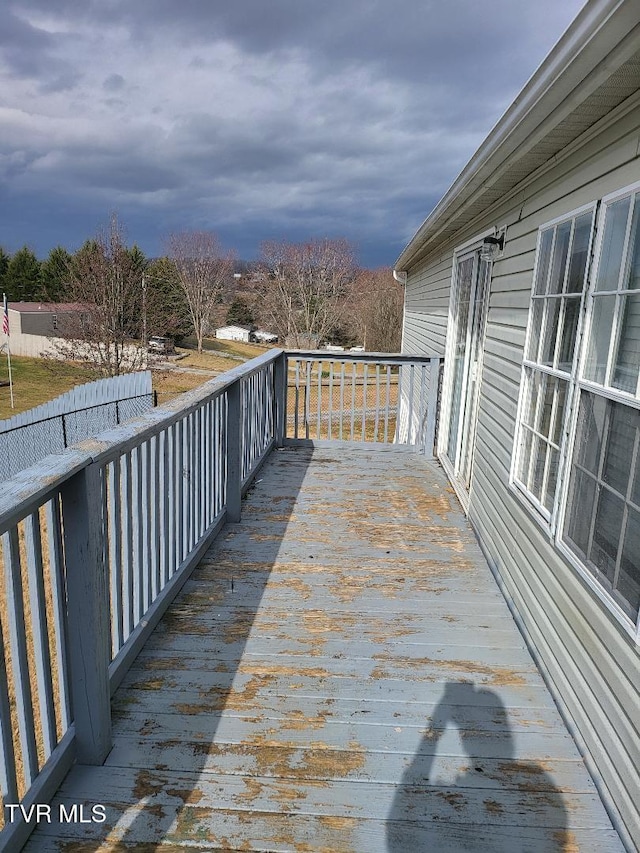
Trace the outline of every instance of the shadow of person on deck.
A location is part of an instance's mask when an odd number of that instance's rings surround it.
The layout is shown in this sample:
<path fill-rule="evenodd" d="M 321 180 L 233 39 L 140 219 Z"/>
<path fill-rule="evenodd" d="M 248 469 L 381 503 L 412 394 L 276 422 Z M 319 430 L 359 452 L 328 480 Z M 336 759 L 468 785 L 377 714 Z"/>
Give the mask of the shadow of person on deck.
<path fill-rule="evenodd" d="M 514 741 L 506 709 L 497 692 L 466 682 L 448 682 L 419 749 L 398 788 L 386 823 L 387 853 L 432 853 L 448 851 L 472 851 L 476 853 L 557 853 L 570 849 L 563 798 L 549 775 L 540 764 L 515 759 Z M 465 755 L 449 756 L 439 753 L 438 747 L 445 732 L 451 725 L 457 730 Z M 452 776 L 452 766 L 457 774 L 453 782 L 438 780 L 438 773 Z"/>

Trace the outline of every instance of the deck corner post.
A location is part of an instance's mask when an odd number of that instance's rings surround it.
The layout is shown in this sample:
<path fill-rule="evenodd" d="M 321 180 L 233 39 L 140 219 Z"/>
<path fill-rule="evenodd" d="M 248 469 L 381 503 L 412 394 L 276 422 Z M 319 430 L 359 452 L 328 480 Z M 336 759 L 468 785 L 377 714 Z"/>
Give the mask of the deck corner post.
<path fill-rule="evenodd" d="M 228 522 L 238 523 L 241 519 L 242 483 L 242 423 L 241 390 L 241 382 L 238 378 L 227 390 L 227 434 L 226 443 L 227 461 L 226 500 L 226 517 Z"/>
<path fill-rule="evenodd" d="M 427 397 L 426 423 L 423 450 L 425 457 L 431 459 L 435 458 L 436 426 L 437 422 L 439 399 L 439 386 L 440 356 L 430 358 L 429 381 L 429 385 Z"/>
<path fill-rule="evenodd" d="M 285 352 L 282 352 L 276 359 L 274 363 L 274 404 L 275 412 L 274 423 L 275 427 L 274 431 L 275 447 L 283 447 L 286 434 L 286 415 L 287 393 L 287 357 Z"/>
<path fill-rule="evenodd" d="M 61 490 L 67 601 L 67 633 L 69 652 L 69 675 L 78 762 L 91 765 L 102 765 L 112 747 L 109 675 L 110 649 L 110 611 L 107 567 L 104 558 L 102 522 L 103 512 L 100 468 L 95 464 L 90 464 L 65 483 Z"/>

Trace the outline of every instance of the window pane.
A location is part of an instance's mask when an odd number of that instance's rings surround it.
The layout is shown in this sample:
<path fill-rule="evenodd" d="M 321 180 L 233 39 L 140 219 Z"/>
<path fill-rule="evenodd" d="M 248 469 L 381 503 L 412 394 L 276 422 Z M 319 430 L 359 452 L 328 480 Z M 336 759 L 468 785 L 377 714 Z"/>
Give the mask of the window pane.
<path fill-rule="evenodd" d="M 517 477 L 525 486 L 527 483 L 529 466 L 531 455 L 532 435 L 530 431 L 523 427 L 521 431 L 521 447 L 520 458 Z"/>
<path fill-rule="evenodd" d="M 556 380 L 552 377 L 546 376 L 546 386 L 544 389 L 544 394 L 537 426 L 537 431 L 548 438 L 550 432 L 552 409 L 556 386 Z"/>
<path fill-rule="evenodd" d="M 533 461 L 533 466 L 531 474 L 531 480 L 529 484 L 529 489 L 535 497 L 541 500 L 547 446 L 545 442 L 539 438 L 534 436 L 532 445 Z"/>
<path fill-rule="evenodd" d="M 628 516 L 619 575 L 616 587 L 620 594 L 630 606 L 632 618 L 636 619 L 640 604 L 640 514 L 630 508 Z"/>
<path fill-rule="evenodd" d="M 553 259 L 549 284 L 548 293 L 557 293 L 562 292 L 571 231 L 571 220 L 558 226 L 556 230 L 556 238 L 553 253 Z"/>
<path fill-rule="evenodd" d="M 630 470 L 636 433 L 640 427 L 640 412 L 622 404 L 609 403 L 610 410 L 607 442 L 602 475 L 602 480 L 626 497 L 629 480 Z"/>
<path fill-rule="evenodd" d="M 604 429 L 606 409 L 606 402 L 603 398 L 583 391 L 581 396 L 574 455 L 576 462 L 595 474 L 598 473 Z"/>
<path fill-rule="evenodd" d="M 600 487 L 592 547 L 589 556 L 590 560 L 607 579 L 613 583 L 617 555 L 619 547 L 623 516 L 624 502 L 604 487 Z"/>
<path fill-rule="evenodd" d="M 551 512 L 553 507 L 557 482 L 558 460 L 559 456 L 558 451 L 551 448 L 549 450 L 549 461 L 547 478 L 547 482 L 545 490 L 544 503 L 545 507 Z"/>
<path fill-rule="evenodd" d="M 611 295 L 606 297 L 594 297 L 588 349 L 584 371 L 586 378 L 599 383 L 604 383 L 606 372 L 608 354 L 611 337 L 612 321 L 616 297 Z"/>
<path fill-rule="evenodd" d="M 534 291 L 537 295 L 546 293 L 546 286 L 548 274 L 551 246 L 555 229 L 551 228 L 542 233 L 538 255 L 538 261 Z"/>
<path fill-rule="evenodd" d="M 547 310 L 545 322 L 545 329 L 541 355 L 540 356 L 540 364 L 552 366 L 554 360 L 555 346 L 558 326 L 561 298 L 552 298 L 547 300 Z"/>
<path fill-rule="evenodd" d="M 630 198 L 628 197 L 608 206 L 605 219 L 605 228 L 595 289 L 599 291 L 608 290 L 617 290 L 618 284 L 624 240 L 630 203 Z"/>
<path fill-rule="evenodd" d="M 531 329 L 527 352 L 527 358 L 533 361 L 537 361 L 542 323 L 545 301 L 542 299 L 534 299 L 532 303 L 531 314 Z"/>
<path fill-rule="evenodd" d="M 614 372 L 612 383 L 614 387 L 627 391 L 635 395 L 637 389 L 640 366 L 640 293 L 622 297 L 624 303 L 616 355 L 614 361 Z"/>
<path fill-rule="evenodd" d="M 526 375 L 527 387 L 526 404 L 523 411 L 523 422 L 532 428 L 536 428 L 536 415 L 539 396 L 544 390 L 543 386 L 544 376 L 545 375 L 527 368 Z"/>
<path fill-rule="evenodd" d="M 557 398 L 555 419 L 552 437 L 552 441 L 559 447 L 561 439 L 564 420 L 567 388 L 567 383 L 561 380 L 557 380 L 558 389 Z"/>
<path fill-rule="evenodd" d="M 576 220 L 566 290 L 571 293 L 581 293 L 583 289 L 588 256 L 589 240 L 592 226 L 593 212 L 583 215 Z"/>
<path fill-rule="evenodd" d="M 578 321 L 580 310 L 580 297 L 571 297 L 563 300 L 565 304 L 565 310 L 558 357 L 558 369 L 568 372 L 570 372 L 572 367 L 577 330 Z"/>
<path fill-rule="evenodd" d="M 640 289 L 640 193 L 635 195 L 634 204 L 635 202 L 629 247 L 629 263 L 627 279 L 625 284 L 628 289 Z"/>
<path fill-rule="evenodd" d="M 588 548 L 589 536 L 595 501 L 596 491 L 596 484 L 593 478 L 574 467 L 571 480 L 567 508 L 567 519 L 565 524 L 564 537 L 581 556 L 585 559 Z"/>

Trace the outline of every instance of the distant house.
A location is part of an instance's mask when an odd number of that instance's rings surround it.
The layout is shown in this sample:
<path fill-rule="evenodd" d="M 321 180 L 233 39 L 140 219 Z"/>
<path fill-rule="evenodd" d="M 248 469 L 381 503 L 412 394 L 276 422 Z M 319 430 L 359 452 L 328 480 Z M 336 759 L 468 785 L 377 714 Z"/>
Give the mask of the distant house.
<path fill-rule="evenodd" d="M 412 354 L 445 356 L 437 454 L 513 607 L 523 631 L 570 722 L 618 826 L 631 839 L 640 840 L 640 310 L 640 3 L 636 0 L 590 0 L 402 252 L 394 276 L 406 285 L 402 351 Z M 408 429 L 419 430 L 408 387 L 401 388 Z M 487 94 L 495 90 L 496 81 L 487 81 Z"/>
<path fill-rule="evenodd" d="M 222 327 L 216 329 L 215 335 L 217 339 L 246 342 L 249 343 L 251 332 L 252 332 L 251 328 L 237 325 L 231 325 Z"/>
<path fill-rule="evenodd" d="M 12 354 L 20 356 L 38 357 L 51 352 L 53 347 L 52 340 L 61 335 L 65 327 L 66 320 L 72 315 L 82 313 L 83 307 L 76 303 L 10 302 L 8 306 L 8 313 L 10 333 L 10 346 Z"/>

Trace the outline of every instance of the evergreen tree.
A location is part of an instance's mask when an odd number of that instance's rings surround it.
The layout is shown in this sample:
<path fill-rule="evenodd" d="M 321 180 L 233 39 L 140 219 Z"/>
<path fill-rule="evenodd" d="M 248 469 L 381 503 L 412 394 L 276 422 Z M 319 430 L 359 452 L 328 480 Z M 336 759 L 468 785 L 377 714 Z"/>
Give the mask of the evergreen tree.
<path fill-rule="evenodd" d="M 148 336 L 167 336 L 177 341 L 191 333 L 192 328 L 189 310 L 184 291 L 180 283 L 175 265 L 168 257 L 161 257 L 150 262 L 145 271 L 147 326 Z"/>
<path fill-rule="evenodd" d="M 254 325 L 255 319 L 252 308 L 244 298 L 240 297 L 236 297 L 231 304 L 226 315 L 226 322 L 230 325 L 238 325 L 246 327 L 250 327 Z"/>
<path fill-rule="evenodd" d="M 40 264 L 34 253 L 25 245 L 14 254 L 9 262 L 5 276 L 7 295 L 13 301 L 34 301 L 39 298 L 40 278 Z"/>
<path fill-rule="evenodd" d="M 69 280 L 72 257 L 69 252 L 60 245 L 51 250 L 46 260 L 41 263 L 40 274 L 40 297 L 43 301 L 52 302 L 58 302 L 63 301 L 66 288 Z"/>

